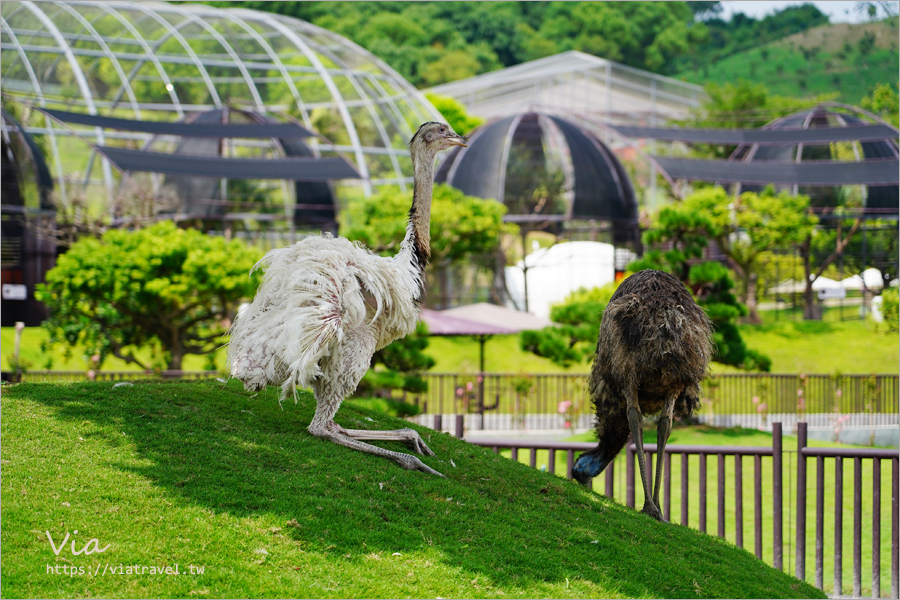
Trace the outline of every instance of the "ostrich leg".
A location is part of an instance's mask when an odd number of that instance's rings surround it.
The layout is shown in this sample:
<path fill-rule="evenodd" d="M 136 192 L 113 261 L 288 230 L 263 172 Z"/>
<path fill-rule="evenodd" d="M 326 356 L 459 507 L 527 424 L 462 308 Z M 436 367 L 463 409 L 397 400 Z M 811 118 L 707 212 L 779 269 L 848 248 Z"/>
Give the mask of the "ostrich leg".
<path fill-rule="evenodd" d="M 317 404 L 315 414 L 308 428 L 311 435 L 324 438 L 349 448 L 387 458 L 409 470 L 416 470 L 435 475 L 444 476 L 413 456 L 388 450 L 366 443 L 361 440 L 396 440 L 409 444 L 415 451 L 428 455 L 434 454 L 421 439 L 417 432 L 410 429 L 388 431 L 346 430 L 333 421 L 343 399 L 353 391 L 367 370 L 370 356 L 375 352 L 375 337 L 364 331 L 356 330 L 345 335 L 344 355 L 324 366 L 323 375 L 312 385 Z"/>
<path fill-rule="evenodd" d="M 414 456 L 381 448 L 354 438 L 349 431 L 336 424 L 333 419 L 343 398 L 329 393 L 317 386 L 316 392 L 317 406 L 315 415 L 308 429 L 312 435 L 326 439 L 343 446 L 390 459 L 406 469 L 411 470 L 416 470 L 435 475 L 443 476 L 442 474 L 427 466 Z M 403 432 L 408 430 L 372 432 L 361 430 L 349 430 L 370 436 L 365 439 L 394 440 L 408 442 L 411 438 Z M 425 447 L 424 442 L 419 442 Z"/>
<path fill-rule="evenodd" d="M 674 407 L 675 402 L 682 390 L 680 389 L 670 395 L 666 402 L 662 411 L 658 422 L 657 449 L 657 457 L 656 474 L 654 482 L 653 500 L 657 509 L 661 510 L 661 505 L 659 499 L 659 495 L 663 474 L 663 466 L 665 455 L 665 449 L 672 427 Z"/>
<path fill-rule="evenodd" d="M 627 414 L 633 440 L 635 442 L 639 468 L 645 497 L 644 505 L 641 511 L 642 512 L 660 521 L 664 521 L 661 513 L 651 496 L 650 486 L 648 484 L 649 473 L 647 471 L 644 455 L 642 435 L 642 415 L 639 406 L 637 394 L 636 390 L 632 389 L 627 392 L 626 400 L 627 402 Z"/>

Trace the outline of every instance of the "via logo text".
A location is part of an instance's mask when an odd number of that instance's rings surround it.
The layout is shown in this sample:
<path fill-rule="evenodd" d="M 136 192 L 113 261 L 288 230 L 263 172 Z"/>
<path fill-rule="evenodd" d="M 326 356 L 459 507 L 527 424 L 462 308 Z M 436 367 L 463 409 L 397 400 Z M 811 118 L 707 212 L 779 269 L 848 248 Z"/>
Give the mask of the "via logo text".
<path fill-rule="evenodd" d="M 73 555 L 79 555 L 84 554 L 89 555 L 95 553 L 104 553 L 110 546 L 108 543 L 104 548 L 100 548 L 100 541 L 96 538 L 91 538 L 84 546 L 81 550 L 77 550 L 74 539 L 71 540 L 70 548 Z M 64 549 L 66 544 L 69 540 L 70 536 L 69 531 L 57 547 L 49 531 L 44 531 L 56 556 L 59 556 L 60 552 Z M 79 531 L 75 530 L 73 533 L 77 535 Z"/>

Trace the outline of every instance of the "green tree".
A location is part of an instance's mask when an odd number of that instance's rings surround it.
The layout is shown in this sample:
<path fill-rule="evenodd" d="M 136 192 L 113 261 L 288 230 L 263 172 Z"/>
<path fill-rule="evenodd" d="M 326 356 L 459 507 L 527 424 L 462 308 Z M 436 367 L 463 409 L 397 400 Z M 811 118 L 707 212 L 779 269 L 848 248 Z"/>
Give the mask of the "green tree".
<path fill-rule="evenodd" d="M 424 65 L 421 75 L 424 83 L 430 86 L 437 85 L 441 83 L 463 79 L 476 75 L 480 70 L 480 63 L 475 57 L 463 50 L 452 50 L 441 55 L 431 62 Z"/>
<path fill-rule="evenodd" d="M 436 265 L 450 264 L 468 260 L 480 261 L 483 257 L 492 256 L 499 247 L 502 234 L 515 232 L 515 227 L 502 222 L 506 209 L 501 203 L 465 195 L 461 191 L 444 184 L 435 184 L 433 195 L 430 227 L 432 263 Z M 372 250 L 383 255 L 392 255 L 397 253 L 405 232 L 408 212 L 412 202 L 412 192 L 400 193 L 395 190 L 385 190 L 354 203 L 348 210 L 342 234 L 349 239 L 359 241 Z"/>
<path fill-rule="evenodd" d="M 768 370 L 771 364 L 770 360 L 762 354 L 747 348 L 740 335 L 737 325 L 738 320 L 747 315 L 747 307 L 739 302 L 733 291 L 735 284 L 729 270 L 717 262 L 700 260 L 711 238 L 710 232 L 715 230 L 714 216 L 683 202 L 662 207 L 654 217 L 652 224 L 643 236 L 643 241 L 648 250 L 641 259 L 629 265 L 627 269 L 634 271 L 650 268 L 666 271 L 674 275 L 695 293 L 698 304 L 706 310 L 714 325 L 715 361 L 749 370 Z"/>
<path fill-rule="evenodd" d="M 860 228 L 863 222 L 862 216 L 858 215 L 854 218 L 838 218 L 833 221 L 835 227 L 831 229 L 816 229 L 810 232 L 798 246 L 800 255 L 803 262 L 805 287 L 804 296 L 804 320 L 817 320 L 821 318 L 816 306 L 813 285 L 818 278 L 842 256 L 856 233 Z M 840 204 L 835 211 L 835 215 L 850 217 L 848 208 L 853 208 L 852 203 L 847 203 L 843 198 L 839 198 Z"/>
<path fill-rule="evenodd" d="M 882 313 L 888 332 L 897 332 L 900 327 L 900 311 L 898 311 L 898 306 L 900 299 L 897 288 L 886 288 L 882 294 Z"/>
<path fill-rule="evenodd" d="M 577 49 L 636 67 L 672 73 L 679 57 L 694 57 L 693 48 L 707 39 L 706 24 L 694 20 L 694 13 L 685 2 L 629 2 L 611 3 L 589 2 L 322 2 L 265 2 L 252 0 L 240 2 L 213 1 L 208 4 L 226 7 L 240 6 L 297 17 L 348 37 L 382 59 L 415 85 L 432 85 L 550 55 L 564 50 Z"/>
<path fill-rule="evenodd" d="M 687 197 L 680 203 L 680 210 L 705 215 L 701 227 L 696 233 L 715 241 L 721 251 L 728 259 L 738 282 L 740 302 L 747 306 L 749 322 L 756 324 L 761 323 L 756 304 L 761 254 L 768 251 L 787 250 L 801 243 L 812 233 L 819 219 L 809 212 L 809 198 L 805 196 L 793 196 L 786 192 L 775 194 L 770 186 L 761 193 L 746 192 L 734 199 L 721 187 L 701 189 Z"/>
<path fill-rule="evenodd" d="M 466 110 L 463 104 L 453 98 L 436 94 L 429 93 L 425 96 L 432 104 L 444 117 L 453 130 L 462 135 L 466 135 L 484 123 L 484 119 L 470 115 Z"/>
<path fill-rule="evenodd" d="M 618 285 L 614 283 L 601 287 L 588 290 L 582 288 L 572 293 L 562 302 L 551 307 L 551 320 L 557 325 L 538 330 L 524 331 L 520 333 L 520 345 L 523 350 L 548 359 L 557 364 L 566 368 L 576 363 L 592 359 L 595 354 L 598 334 L 603 312 Z"/>
<path fill-rule="evenodd" d="M 58 261 L 56 267 L 47 273 L 46 283 L 39 287 L 37 297 L 48 307 L 49 317 L 43 324 L 52 343 L 82 344 L 90 353 L 100 356 L 100 365 L 109 354 L 148 370 L 151 366 L 135 356 L 136 349 L 152 346 L 167 369 L 179 370 L 186 354 L 208 354 L 220 346 L 238 302 L 253 295 L 257 285 L 257 278 L 247 275 L 260 255 L 243 243 L 205 235 L 195 230 L 183 230 L 166 221 L 138 231 L 109 230 L 100 239 L 85 238 L 75 243 Z"/>
<path fill-rule="evenodd" d="M 869 94 L 861 100 L 860 106 L 880 116 L 895 127 L 900 128 L 900 100 L 896 89 L 891 84 L 876 84 L 876 86 L 870 90 Z"/>

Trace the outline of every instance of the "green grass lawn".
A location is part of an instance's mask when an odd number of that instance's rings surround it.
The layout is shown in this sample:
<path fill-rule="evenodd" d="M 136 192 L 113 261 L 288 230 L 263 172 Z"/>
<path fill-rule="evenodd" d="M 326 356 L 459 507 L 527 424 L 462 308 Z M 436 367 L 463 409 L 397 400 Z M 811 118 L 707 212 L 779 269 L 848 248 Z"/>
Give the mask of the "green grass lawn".
<path fill-rule="evenodd" d="M 660 524 L 571 483 L 430 430 L 418 428 L 436 455 L 424 461 L 448 475 L 446 479 L 403 470 L 393 463 L 311 437 L 305 430 L 315 404 L 308 394 L 280 409 L 274 389 L 252 396 L 235 383 L 212 382 L 139 383 L 116 387 L 110 382 L 67 384 L 22 384 L 3 388 L 2 593 L 4 597 L 623 597 L 825 597 L 819 590 L 773 569 L 729 543 L 682 526 Z M 381 414 L 344 406 L 337 421 L 347 427 L 389 429 L 408 425 Z M 76 550 L 96 538 L 104 553 L 73 555 L 68 546 L 55 555 L 45 531 L 59 544 L 68 531 L 77 541 Z M 117 574 L 130 568 L 177 566 L 181 575 Z"/>
<path fill-rule="evenodd" d="M 742 326 L 741 333 L 748 347 L 760 350 L 772 359 L 772 372 L 783 373 L 834 373 L 838 371 L 845 373 L 897 373 L 900 362 L 900 346 L 897 333 L 885 333 L 884 328 L 877 332 L 872 324 L 861 320 L 788 321 L 788 320 L 771 321 L 759 326 Z M 832 309 L 831 314 L 837 314 L 836 309 Z"/>
<path fill-rule="evenodd" d="M 676 428 L 670 437 L 669 444 L 722 446 L 727 445 L 772 447 L 771 433 L 742 428 L 720 429 L 702 426 Z M 783 469 L 784 477 L 783 516 L 784 537 L 783 558 L 785 569 L 793 574 L 796 554 L 794 524 L 796 520 L 796 454 L 792 452 L 786 457 Z M 824 541 L 825 555 L 823 574 L 826 593 L 833 594 L 834 568 L 833 564 L 835 499 L 834 486 L 835 470 L 834 459 L 825 459 Z M 852 588 L 852 531 L 853 518 L 852 491 L 853 461 L 845 458 L 843 465 L 844 500 L 842 505 L 843 537 L 842 590 L 848 595 Z M 863 504 L 862 543 L 863 594 L 871 594 L 872 534 L 872 460 L 864 460 L 862 468 Z M 890 592 L 890 536 L 889 529 L 891 473 L 888 462 L 881 462 L 881 588 L 883 596 Z M 761 464 L 762 482 L 762 538 L 763 560 L 773 565 L 773 519 L 772 458 L 764 457 Z M 754 521 L 754 459 L 746 456 L 742 461 L 743 547 L 755 552 Z M 814 582 L 816 469 L 814 459 L 807 459 L 806 581 Z M 717 455 L 707 457 L 707 508 L 706 531 L 712 535 L 718 533 Z M 725 478 L 728 497 L 725 506 L 725 539 L 736 544 L 736 509 L 734 497 L 735 467 L 734 457 L 725 457 Z M 700 530 L 699 456 L 690 456 L 689 463 L 688 526 Z M 675 456 L 671 468 L 672 483 L 671 521 L 681 524 L 681 456 Z M 626 479 L 625 456 L 623 452 L 615 461 L 613 497 L 622 504 L 626 504 Z M 556 474 L 563 477 L 566 472 L 566 452 L 556 451 Z M 635 478 L 635 503 L 638 510 L 643 504 L 643 487 L 639 477 Z M 549 457 L 547 450 L 538 450 L 536 458 L 537 469 L 547 469 Z M 809 439 L 809 446 L 851 448 L 855 446 Z M 644 430 L 644 443 L 655 449 L 656 427 Z M 570 437 L 569 441 L 597 442 L 594 431 Z M 783 448 L 788 451 L 797 450 L 796 436 L 783 435 Z M 605 494 L 605 474 L 593 480 L 593 490 Z M 518 462 L 529 464 L 530 452 L 519 450 Z M 500 453 L 507 457 L 511 456 L 509 450 Z M 659 500 L 665 501 L 664 487 Z"/>

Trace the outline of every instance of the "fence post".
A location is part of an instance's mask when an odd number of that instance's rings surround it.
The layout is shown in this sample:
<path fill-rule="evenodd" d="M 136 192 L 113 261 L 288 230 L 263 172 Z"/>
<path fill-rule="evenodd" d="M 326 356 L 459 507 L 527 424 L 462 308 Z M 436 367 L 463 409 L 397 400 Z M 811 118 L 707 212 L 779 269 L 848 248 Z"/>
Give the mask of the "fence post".
<path fill-rule="evenodd" d="M 688 467 L 689 455 L 686 453 L 682 453 L 681 458 L 681 525 L 688 526 L 689 507 L 688 500 L 688 477 L 689 465 Z"/>
<path fill-rule="evenodd" d="M 881 473 L 880 469 L 881 463 L 881 459 L 875 458 L 873 462 L 872 480 L 873 484 L 872 503 L 872 569 L 872 597 L 877 598 L 881 598 L 881 589 L 880 585 L 881 573 L 880 565 L 881 561 L 881 512 L 880 508 L 881 502 Z"/>
<path fill-rule="evenodd" d="M 807 445 L 807 422 L 798 422 L 797 463 L 797 501 L 796 505 L 797 525 L 796 533 L 795 574 L 798 579 L 805 580 L 806 525 L 807 483 L 807 461 L 802 452 Z"/>
<path fill-rule="evenodd" d="M 755 554 L 758 559 L 762 560 L 762 469 L 762 456 L 758 454 L 754 456 L 754 534 Z"/>
<path fill-rule="evenodd" d="M 455 415 L 455 437 L 459 438 L 459 439 L 463 438 L 464 434 L 464 415 Z"/>
<path fill-rule="evenodd" d="M 774 567 L 783 571 L 783 471 L 782 422 L 773 422 L 773 497 L 774 507 L 773 524 L 773 549 Z"/>
<path fill-rule="evenodd" d="M 833 596 L 838 596 L 842 595 L 842 551 L 843 546 L 842 539 L 843 515 L 843 462 L 841 456 L 836 456 L 835 459 L 834 523 L 834 551 L 833 555 L 834 577 Z"/>
<path fill-rule="evenodd" d="M 891 459 L 892 479 L 892 500 L 891 505 L 892 515 L 891 538 L 891 598 L 900 598 L 900 535 L 897 534 L 900 529 L 900 506 L 900 469 L 898 469 L 899 458 L 895 457 Z"/>
<path fill-rule="evenodd" d="M 862 458 L 858 456 L 854 457 L 853 470 L 853 566 L 852 592 L 855 597 L 860 597 L 862 588 L 861 571 L 861 547 L 862 541 L 861 537 L 862 519 Z"/>
<path fill-rule="evenodd" d="M 824 480 L 824 456 L 818 456 L 816 460 L 816 497 L 815 550 L 815 586 L 820 589 L 824 590 L 824 570 L 823 566 L 824 558 L 824 491 L 825 487 Z"/>
<path fill-rule="evenodd" d="M 719 537 L 725 538 L 725 455 L 721 453 L 717 455 L 717 489 L 718 493 L 717 512 L 717 533 Z"/>
<path fill-rule="evenodd" d="M 436 431 L 441 432 L 442 430 L 442 414 L 438 414 L 434 416 L 434 424 L 433 429 Z"/>
<path fill-rule="evenodd" d="M 740 548 L 744 548 L 743 535 L 743 495 L 742 454 L 734 454 L 735 463 L 734 467 L 735 479 L 735 537 L 736 545 Z"/>
<path fill-rule="evenodd" d="M 699 455 L 699 530 L 705 534 L 707 530 L 707 455 L 702 452 Z"/>
<path fill-rule="evenodd" d="M 605 476 L 605 495 L 610 498 L 614 498 L 614 474 L 615 460 L 607 466 Z"/>

